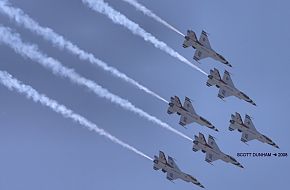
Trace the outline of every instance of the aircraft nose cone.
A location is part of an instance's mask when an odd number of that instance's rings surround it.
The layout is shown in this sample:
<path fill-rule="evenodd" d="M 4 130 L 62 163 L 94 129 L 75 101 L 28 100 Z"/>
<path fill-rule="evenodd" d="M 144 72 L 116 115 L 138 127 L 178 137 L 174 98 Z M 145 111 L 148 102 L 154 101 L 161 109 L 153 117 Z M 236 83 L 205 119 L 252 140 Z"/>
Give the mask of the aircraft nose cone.
<path fill-rule="evenodd" d="M 241 168 L 245 168 L 241 165 L 240 166 Z"/>
<path fill-rule="evenodd" d="M 276 148 L 280 149 L 278 145 L 275 145 Z"/>
<path fill-rule="evenodd" d="M 217 130 L 216 128 L 215 131 L 219 132 L 218 128 Z"/>

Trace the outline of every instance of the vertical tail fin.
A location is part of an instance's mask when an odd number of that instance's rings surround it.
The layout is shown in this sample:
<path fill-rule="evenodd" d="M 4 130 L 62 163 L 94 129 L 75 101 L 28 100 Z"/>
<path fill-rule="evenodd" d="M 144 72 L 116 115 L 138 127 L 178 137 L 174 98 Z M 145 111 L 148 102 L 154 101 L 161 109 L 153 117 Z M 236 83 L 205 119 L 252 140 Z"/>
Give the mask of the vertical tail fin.
<path fill-rule="evenodd" d="M 196 136 L 194 136 L 193 146 L 192 150 L 196 152 L 196 151 L 200 150 L 200 148 L 199 144 L 207 144 L 204 136 L 202 133 L 199 133 L 199 136 L 194 135 Z"/>
<path fill-rule="evenodd" d="M 186 34 L 185 39 L 183 43 L 183 47 L 186 48 L 192 46 L 193 46 L 193 42 L 196 41 L 197 41 L 196 35 L 195 34 L 192 30 L 188 30 L 187 32 L 187 36 Z"/>
<path fill-rule="evenodd" d="M 182 106 L 180 100 L 177 96 L 173 96 L 175 97 L 171 97 L 170 100 L 169 106 L 167 112 L 168 114 L 172 114 L 176 112 L 177 112 L 177 108 L 181 108 Z"/>
<path fill-rule="evenodd" d="M 215 68 L 210 70 L 210 74 L 208 75 L 208 79 L 206 84 L 210 87 L 211 86 L 216 85 L 215 79 L 216 80 L 220 81 L 221 79 L 221 77 L 219 71 Z"/>
<path fill-rule="evenodd" d="M 201 149 L 200 148 L 198 145 L 199 141 L 198 139 L 198 136 L 194 135 L 193 148 L 191 149 L 195 152 L 196 152 Z"/>
<path fill-rule="evenodd" d="M 231 131 L 235 130 L 237 128 L 237 124 L 242 125 L 243 123 L 243 122 L 239 113 L 236 112 L 234 116 L 234 114 L 231 114 L 231 117 L 229 129 Z"/>

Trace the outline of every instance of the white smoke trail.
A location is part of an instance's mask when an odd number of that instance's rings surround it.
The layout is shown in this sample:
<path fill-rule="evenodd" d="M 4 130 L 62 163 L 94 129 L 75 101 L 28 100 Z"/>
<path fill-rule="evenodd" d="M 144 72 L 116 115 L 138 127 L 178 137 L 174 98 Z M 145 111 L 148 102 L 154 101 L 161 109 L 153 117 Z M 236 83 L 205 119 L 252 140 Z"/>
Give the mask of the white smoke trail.
<path fill-rule="evenodd" d="M 11 48 L 17 53 L 23 56 L 31 59 L 39 63 L 44 67 L 52 71 L 56 75 L 68 78 L 72 82 L 79 85 L 84 86 L 91 90 L 98 96 L 118 105 L 124 109 L 131 111 L 136 114 L 158 125 L 175 133 L 188 140 L 192 141 L 192 139 L 168 125 L 168 124 L 163 122 L 157 118 L 151 115 L 139 108 L 138 108 L 130 102 L 110 92 L 93 81 L 90 80 L 83 77 L 77 73 L 75 71 L 64 66 L 58 61 L 42 53 L 38 50 L 37 46 L 23 43 L 18 33 L 12 33 L 10 28 L 0 26 L 0 43 L 3 43 L 7 45 Z"/>
<path fill-rule="evenodd" d="M 65 49 L 69 52 L 77 56 L 82 60 L 89 61 L 90 63 L 98 66 L 104 70 L 110 72 L 114 76 L 119 78 L 133 85 L 139 89 L 142 90 L 151 95 L 166 103 L 169 102 L 157 94 L 126 75 L 122 73 L 115 68 L 108 65 L 102 61 L 96 58 L 93 54 L 86 52 L 71 42 L 67 40 L 62 36 L 54 32 L 52 29 L 48 28 L 41 27 L 36 21 L 31 18 L 20 9 L 9 6 L 6 1 L 0 0 L 0 13 L 4 14 L 17 23 L 23 26 L 36 34 L 42 36 L 46 40 L 51 42 L 55 46 L 61 49 Z"/>
<path fill-rule="evenodd" d="M 46 95 L 38 93 L 35 89 L 28 85 L 26 85 L 14 78 L 8 73 L 0 70 L 0 82 L 10 90 L 12 91 L 15 90 L 19 93 L 25 95 L 28 99 L 32 99 L 34 102 L 38 103 L 38 102 L 44 106 L 48 107 L 57 113 L 62 115 L 63 117 L 72 119 L 74 121 L 87 128 L 92 131 L 94 131 L 100 135 L 105 137 L 112 141 L 113 142 L 136 153 L 141 156 L 150 160 L 153 161 L 153 159 L 145 154 L 139 150 L 124 142 L 120 140 L 116 137 L 107 132 L 103 129 L 100 128 L 95 124 L 82 116 L 75 113 L 71 110 L 60 104 L 56 101 L 49 98 Z"/>
<path fill-rule="evenodd" d="M 125 2 L 133 6 L 138 10 L 142 12 L 144 14 L 154 19 L 158 22 L 164 25 L 170 29 L 174 31 L 184 37 L 185 37 L 185 35 L 177 29 L 161 18 L 154 13 L 143 5 L 141 4 L 136 0 L 122 0 Z"/>
<path fill-rule="evenodd" d="M 167 53 L 173 57 L 174 57 L 193 68 L 199 71 L 205 75 L 209 75 L 204 71 L 189 61 L 177 52 L 171 48 L 165 43 L 161 41 L 156 38 L 151 34 L 147 32 L 137 24 L 129 19 L 124 15 L 114 9 L 108 4 L 106 3 L 102 0 L 82 0 L 82 2 L 88 6 L 90 8 L 95 11 L 105 15 L 109 18 L 115 23 L 123 26 L 130 30 L 133 34 L 140 36 L 146 41 L 148 41 L 152 43 L 155 47 L 160 49 Z"/>

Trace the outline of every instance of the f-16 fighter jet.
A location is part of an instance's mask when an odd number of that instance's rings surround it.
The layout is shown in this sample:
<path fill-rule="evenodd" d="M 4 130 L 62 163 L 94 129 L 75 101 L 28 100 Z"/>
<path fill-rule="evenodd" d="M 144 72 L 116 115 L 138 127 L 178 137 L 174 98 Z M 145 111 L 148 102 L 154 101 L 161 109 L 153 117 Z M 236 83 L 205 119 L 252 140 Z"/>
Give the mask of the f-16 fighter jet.
<path fill-rule="evenodd" d="M 242 133 L 241 141 L 245 143 L 252 140 L 256 139 L 261 142 L 264 143 L 266 143 L 270 145 L 276 147 L 274 148 L 279 148 L 271 139 L 257 131 L 249 115 L 245 115 L 244 123 L 242 120 L 240 114 L 236 112 L 234 116 L 232 113 L 231 117 L 229 129 L 231 131 L 238 129 L 239 132 L 243 132 Z"/>
<path fill-rule="evenodd" d="M 199 137 L 195 135 L 195 139 L 193 142 L 193 146 L 192 150 L 195 152 L 199 150 L 202 150 L 203 153 L 206 153 L 205 161 L 209 163 L 219 159 L 225 161 L 223 162 L 231 163 L 239 167 L 244 168 L 236 159 L 222 152 L 219 148 L 214 139 L 211 135 L 209 135 L 208 140 L 208 142 L 206 142 L 204 135 L 201 133 L 199 133 Z"/>
<path fill-rule="evenodd" d="M 222 99 L 227 97 L 230 96 L 235 96 L 240 99 L 242 99 L 256 106 L 252 99 L 249 98 L 246 94 L 241 91 L 240 91 L 235 87 L 230 75 L 228 71 L 225 70 L 224 73 L 222 80 L 219 73 L 219 72 L 215 67 L 214 70 L 210 70 L 210 75 L 208 75 L 208 79 L 206 84 L 210 87 L 210 86 L 214 85 L 218 88 L 220 88 L 218 95 L 218 97 Z"/>
<path fill-rule="evenodd" d="M 171 100 L 169 104 L 169 107 L 167 111 L 168 114 L 172 114 L 176 112 L 179 115 L 181 115 L 179 124 L 184 127 L 186 125 L 195 122 L 203 126 L 205 126 L 216 131 L 218 131 L 211 123 L 202 117 L 197 114 L 194 109 L 192 105 L 191 100 L 187 97 L 185 97 L 185 100 L 183 106 L 181 104 L 180 99 L 176 96 L 172 97 L 171 96 Z"/>
<path fill-rule="evenodd" d="M 222 56 L 216 52 L 212 49 L 210 43 L 208 39 L 207 33 L 204 31 L 202 31 L 201 35 L 199 40 L 198 41 L 195 32 L 188 30 L 187 33 L 186 37 L 185 35 L 185 40 L 183 44 L 183 47 L 186 48 L 192 46 L 196 51 L 193 58 L 194 60 L 198 61 L 205 58 L 210 57 L 218 61 L 231 67 L 232 67 L 226 59 Z"/>
<path fill-rule="evenodd" d="M 167 175 L 166 178 L 171 181 L 175 180 L 176 179 L 181 179 L 187 182 L 190 182 L 201 187 L 202 188 L 204 188 L 204 186 L 196 179 L 190 175 L 185 173 L 180 170 L 174 161 L 172 157 L 168 156 L 168 162 L 166 159 L 165 154 L 161 151 L 159 151 L 159 156 L 158 158 L 155 154 L 154 159 L 154 164 L 153 168 L 154 170 L 158 170 L 161 169 L 165 174 L 167 171 Z"/>

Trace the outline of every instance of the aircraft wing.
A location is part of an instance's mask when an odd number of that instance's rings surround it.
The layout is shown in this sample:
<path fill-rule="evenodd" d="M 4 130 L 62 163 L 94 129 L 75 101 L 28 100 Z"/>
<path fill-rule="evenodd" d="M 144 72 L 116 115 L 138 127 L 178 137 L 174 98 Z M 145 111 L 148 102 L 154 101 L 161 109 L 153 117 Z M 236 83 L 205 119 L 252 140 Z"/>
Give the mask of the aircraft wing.
<path fill-rule="evenodd" d="M 203 46 L 205 46 L 207 48 L 212 49 L 210 43 L 208 39 L 207 33 L 204 31 L 203 30 L 200 36 L 199 41 Z"/>
<path fill-rule="evenodd" d="M 227 84 L 232 87 L 234 87 L 234 83 L 233 83 L 230 75 L 228 71 L 225 70 L 224 72 L 223 79 L 222 80 Z"/>
<path fill-rule="evenodd" d="M 222 87 L 221 86 L 218 94 L 218 97 L 223 98 L 221 99 L 228 97 L 232 95 L 229 90 L 226 89 Z"/>
<path fill-rule="evenodd" d="M 178 167 L 176 163 L 175 162 L 172 157 L 168 156 L 168 163 L 170 166 L 176 170 L 181 171 Z"/>
<path fill-rule="evenodd" d="M 257 131 L 249 115 L 246 114 L 245 117 L 244 124 L 250 128 L 248 129 L 251 129 Z"/>
<path fill-rule="evenodd" d="M 205 51 L 201 49 L 196 49 L 193 59 L 197 61 L 201 60 L 205 58 L 210 57 L 208 53 Z"/>
<path fill-rule="evenodd" d="M 246 142 L 250 141 L 254 139 L 255 139 L 254 135 L 250 134 L 252 133 L 242 132 L 242 134 L 241 141 Z"/>
<path fill-rule="evenodd" d="M 169 180 L 173 180 L 178 179 L 178 177 L 175 173 L 171 172 L 167 172 L 167 174 L 166 178 Z"/>
<path fill-rule="evenodd" d="M 210 163 L 214 161 L 219 159 L 219 158 L 211 153 L 206 152 L 205 162 L 206 161 Z"/>
<path fill-rule="evenodd" d="M 215 150 L 221 151 L 220 150 L 214 139 L 211 135 L 209 135 L 208 140 L 208 144 Z"/>
<path fill-rule="evenodd" d="M 191 42 L 196 41 L 197 41 L 197 39 L 195 34 L 196 33 L 190 30 L 187 31 L 187 36 L 185 38 L 183 45 L 184 48 L 186 48 L 193 45 L 193 43 Z"/>
<path fill-rule="evenodd" d="M 197 137 L 199 142 L 203 144 L 207 144 L 204 136 L 202 133 L 199 133 L 199 136 Z"/>
<path fill-rule="evenodd" d="M 185 97 L 185 99 L 183 107 L 188 111 L 191 113 L 196 114 L 196 113 L 192 105 L 191 100 L 187 97 Z"/>
<path fill-rule="evenodd" d="M 165 155 L 162 151 L 159 151 L 159 161 L 163 163 L 167 163 L 167 161 Z"/>
<path fill-rule="evenodd" d="M 193 122 L 194 122 L 191 117 L 186 117 L 188 116 L 181 115 L 180 119 L 179 124 L 183 126 L 187 125 Z"/>

